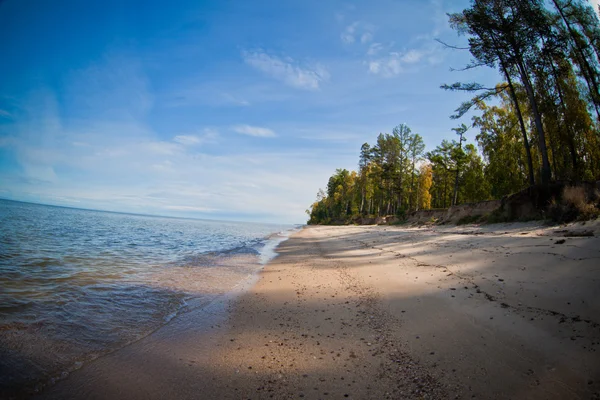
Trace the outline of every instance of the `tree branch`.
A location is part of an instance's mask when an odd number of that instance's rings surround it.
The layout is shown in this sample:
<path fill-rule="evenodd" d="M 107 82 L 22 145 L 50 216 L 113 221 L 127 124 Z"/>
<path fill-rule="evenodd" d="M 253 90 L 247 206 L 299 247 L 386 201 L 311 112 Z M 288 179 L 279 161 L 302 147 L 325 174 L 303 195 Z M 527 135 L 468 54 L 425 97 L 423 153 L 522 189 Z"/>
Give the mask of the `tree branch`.
<path fill-rule="evenodd" d="M 454 114 L 449 117 L 452 119 L 458 119 L 465 115 L 473 106 L 491 97 L 499 94 L 506 90 L 510 86 L 506 85 L 499 85 L 493 89 L 489 89 L 484 93 L 478 95 L 469 100 L 464 102 L 456 109 Z"/>
<path fill-rule="evenodd" d="M 435 38 L 434 40 L 446 47 L 449 48 L 457 50 L 470 50 L 470 48 L 468 47 L 464 47 L 454 46 L 446 43 L 441 40 L 442 39 Z"/>
<path fill-rule="evenodd" d="M 498 87 L 490 88 L 486 87 L 478 83 L 474 82 L 466 83 L 456 82 L 450 85 L 446 84 L 441 85 L 440 88 L 445 90 L 456 91 L 465 91 L 470 92 L 486 90 L 487 91 L 496 91 Z M 501 87 L 502 90 L 506 89 L 507 85 Z"/>
<path fill-rule="evenodd" d="M 452 72 L 457 72 L 464 71 L 476 68 L 481 66 L 485 66 L 488 65 L 484 62 L 479 62 L 481 63 L 470 64 L 464 67 L 465 68 L 456 69 L 451 67 L 450 70 Z"/>

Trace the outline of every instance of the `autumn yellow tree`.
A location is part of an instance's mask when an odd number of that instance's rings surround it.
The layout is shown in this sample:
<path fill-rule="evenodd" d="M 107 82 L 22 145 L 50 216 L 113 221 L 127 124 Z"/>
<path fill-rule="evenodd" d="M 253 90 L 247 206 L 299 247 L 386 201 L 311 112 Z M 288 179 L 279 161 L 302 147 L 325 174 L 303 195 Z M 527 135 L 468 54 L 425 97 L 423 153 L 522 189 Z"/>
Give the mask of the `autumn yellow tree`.
<path fill-rule="evenodd" d="M 417 194 L 416 209 L 431 209 L 431 198 L 430 189 L 432 185 L 432 178 L 433 174 L 432 168 L 430 164 L 423 164 L 419 169 L 419 174 L 417 188 Z"/>

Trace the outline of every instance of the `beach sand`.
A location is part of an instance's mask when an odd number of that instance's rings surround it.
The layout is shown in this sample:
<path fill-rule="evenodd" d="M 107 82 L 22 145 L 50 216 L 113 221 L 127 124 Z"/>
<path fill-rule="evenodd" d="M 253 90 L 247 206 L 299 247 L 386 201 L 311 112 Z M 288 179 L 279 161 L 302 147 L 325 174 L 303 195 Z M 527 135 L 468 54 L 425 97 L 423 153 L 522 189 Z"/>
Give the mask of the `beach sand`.
<path fill-rule="evenodd" d="M 600 229 L 597 222 L 558 228 L 527 224 L 456 227 L 307 227 L 279 246 L 280 256 L 266 266 L 256 283 L 247 291 L 203 309 L 184 314 L 146 338 L 83 367 L 44 392 L 39 398 L 50 399 L 275 399 L 294 398 L 327 399 L 479 398 L 488 399 L 600 399 Z"/>

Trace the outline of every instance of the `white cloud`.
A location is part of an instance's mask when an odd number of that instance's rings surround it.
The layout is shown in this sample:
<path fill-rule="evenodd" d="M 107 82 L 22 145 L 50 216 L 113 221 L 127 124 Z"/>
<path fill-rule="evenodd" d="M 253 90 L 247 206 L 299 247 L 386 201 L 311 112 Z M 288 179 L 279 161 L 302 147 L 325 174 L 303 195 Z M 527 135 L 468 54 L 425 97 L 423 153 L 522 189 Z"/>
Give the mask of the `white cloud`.
<path fill-rule="evenodd" d="M 372 41 L 374 37 L 373 32 L 374 28 L 372 25 L 357 21 L 356 21 L 346 27 L 340 35 L 341 41 L 347 44 L 351 44 L 356 42 L 360 42 L 362 44 L 366 44 Z"/>
<path fill-rule="evenodd" d="M 347 26 L 340 36 L 343 42 L 348 44 L 353 43 L 356 41 L 355 36 L 356 30 L 359 24 L 358 22 L 355 22 L 348 26 Z"/>
<path fill-rule="evenodd" d="M 433 65 L 441 63 L 444 58 L 444 54 L 441 50 L 441 46 L 433 40 L 441 33 L 451 31 L 447 22 L 446 8 L 441 0 L 428 0 L 430 31 L 402 39 L 403 48 L 399 48 L 391 38 L 390 33 L 396 34 L 392 28 L 396 20 L 385 18 L 379 18 L 377 26 L 361 21 L 357 21 L 345 27 L 341 34 L 342 41 L 347 44 L 352 44 L 364 49 L 365 58 L 363 64 L 367 66 L 370 74 L 390 78 L 406 72 L 412 72 L 425 64 Z M 374 32 L 377 32 L 377 41 L 375 37 Z"/>
<path fill-rule="evenodd" d="M 412 49 L 402 53 L 393 51 L 384 56 L 368 60 L 367 63 L 370 74 L 379 75 L 386 78 L 393 77 L 409 70 L 408 67 L 417 65 L 424 62 L 433 65 L 440 63 L 443 59 L 440 54 L 438 47 L 433 46 L 428 48 Z M 378 50 L 366 54 L 373 56 L 377 54 Z"/>
<path fill-rule="evenodd" d="M 373 37 L 373 34 L 369 32 L 365 32 L 367 33 L 363 33 L 361 37 L 361 43 L 363 43 L 364 44 L 369 42 L 372 41 Z"/>
<path fill-rule="evenodd" d="M 275 132 L 270 129 L 266 128 L 247 125 L 238 125 L 233 127 L 233 130 L 238 133 L 251 136 L 258 137 L 274 137 L 276 136 Z"/>
<path fill-rule="evenodd" d="M 182 150 L 182 148 L 179 144 L 165 141 L 153 141 L 147 142 L 142 144 L 143 147 L 150 152 L 161 155 L 174 155 Z"/>
<path fill-rule="evenodd" d="M 320 88 L 320 84 L 329 79 L 329 73 L 323 66 L 319 65 L 304 67 L 299 66 L 294 60 L 288 57 L 284 59 L 274 56 L 269 55 L 261 51 L 244 52 L 243 57 L 245 62 L 260 71 L 292 87 L 309 90 L 316 90 Z"/>
<path fill-rule="evenodd" d="M 173 141 L 180 144 L 184 146 L 195 146 L 200 145 L 204 143 L 211 142 L 215 142 L 218 135 L 218 131 L 210 128 L 205 128 L 203 134 L 201 135 L 196 134 L 178 135 L 173 138 Z"/>
<path fill-rule="evenodd" d="M 158 172 L 175 172 L 175 171 L 173 167 L 173 163 L 169 160 L 166 160 L 161 163 L 157 163 L 152 165 L 151 168 L 157 171 Z"/>
<path fill-rule="evenodd" d="M 233 134 L 233 127 L 240 134 L 272 138 L 279 130 L 289 132 L 297 127 L 297 121 L 290 121 L 288 125 L 267 125 L 212 125 L 224 132 L 231 132 L 227 142 L 205 149 L 204 144 L 219 137 L 215 128 L 186 131 L 156 131 L 147 123 L 144 112 L 135 106 L 131 117 L 125 119 L 128 109 L 124 99 L 122 113 L 106 115 L 100 107 L 97 118 L 93 113 L 82 118 L 66 118 L 54 100 L 55 94 L 48 90 L 33 93 L 31 98 L 24 99 L 22 108 L 16 114 L 20 118 L 0 126 L 0 146 L 14 156 L 19 168 L 0 171 L 1 189 L 9 190 L 11 198 L 60 204 L 78 204 L 84 207 L 118 211 L 213 218 L 300 222 L 305 221 L 304 209 L 313 201 L 316 190 L 339 165 L 336 149 L 313 149 L 312 145 L 285 150 L 289 146 L 281 140 L 274 140 L 266 147 L 264 141 L 254 140 L 251 147 L 244 138 Z M 94 104 L 111 109 L 113 93 L 111 87 L 106 94 L 94 100 Z M 130 78 L 126 75 L 121 85 L 114 81 L 114 87 L 133 96 L 124 86 Z M 248 99 L 252 90 L 238 95 Z M 355 156 L 353 151 L 349 157 L 353 166 Z M 77 87 L 85 79 L 77 76 Z M 239 94 L 227 87 L 223 92 Z M 132 93 L 138 93 L 138 87 L 131 87 Z"/>
<path fill-rule="evenodd" d="M 375 55 L 383 49 L 383 45 L 380 43 L 372 43 L 369 47 L 368 52 L 367 50 L 367 55 L 371 56 Z"/>
<path fill-rule="evenodd" d="M 401 55 L 396 52 L 392 52 L 386 57 L 371 61 L 368 63 L 369 67 L 369 72 L 375 75 L 379 75 L 387 78 L 395 76 L 399 74 L 404 70 L 401 64 Z"/>
<path fill-rule="evenodd" d="M 401 57 L 401 59 L 404 63 L 411 64 L 416 63 L 420 61 L 424 55 L 424 52 L 421 50 L 412 49 L 406 53 Z"/>
<path fill-rule="evenodd" d="M 176 135 L 173 140 L 176 142 L 186 146 L 190 146 L 200 144 L 201 140 L 198 136 L 194 135 Z"/>

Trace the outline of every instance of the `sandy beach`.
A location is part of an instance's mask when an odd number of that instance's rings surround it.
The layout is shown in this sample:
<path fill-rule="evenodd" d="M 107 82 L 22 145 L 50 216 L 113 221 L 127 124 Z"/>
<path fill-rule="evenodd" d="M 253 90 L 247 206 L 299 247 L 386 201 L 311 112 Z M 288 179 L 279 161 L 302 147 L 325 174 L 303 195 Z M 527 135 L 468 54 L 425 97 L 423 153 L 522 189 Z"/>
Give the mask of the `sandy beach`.
<path fill-rule="evenodd" d="M 560 227 L 547 227 L 531 224 L 449 227 L 391 227 L 387 226 L 307 227 L 279 246 L 279 256 L 266 266 L 251 287 L 206 309 L 186 313 L 146 338 L 84 366 L 37 397 L 45 399 L 281 399 L 288 398 L 333 399 L 447 399 L 600 399 L 600 228 L 597 222 Z"/>

